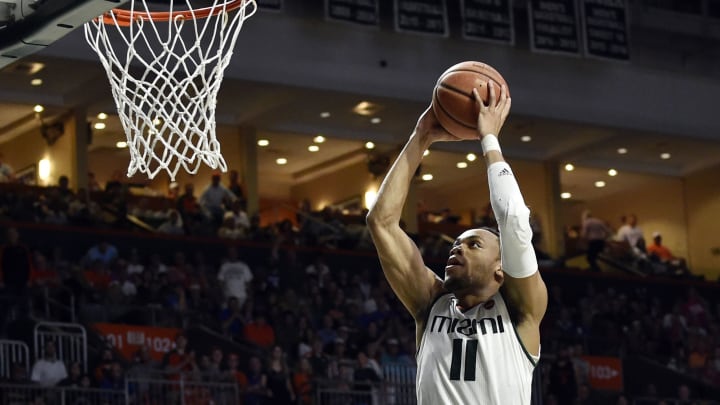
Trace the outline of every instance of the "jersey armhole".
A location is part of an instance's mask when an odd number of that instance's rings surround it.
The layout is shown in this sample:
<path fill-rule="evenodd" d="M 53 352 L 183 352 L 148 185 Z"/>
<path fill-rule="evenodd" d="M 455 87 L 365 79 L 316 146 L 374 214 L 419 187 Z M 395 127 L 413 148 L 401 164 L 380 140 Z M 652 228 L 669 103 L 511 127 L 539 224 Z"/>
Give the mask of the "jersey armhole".
<path fill-rule="evenodd" d="M 534 368 L 535 366 L 536 368 L 538 362 L 540 358 L 540 352 L 539 350 L 538 356 L 534 356 L 527 350 L 518 333 L 514 321 L 513 323 L 511 319 L 511 324 L 516 338 L 518 342 L 524 353 Z"/>
<path fill-rule="evenodd" d="M 446 295 L 450 295 L 452 293 L 444 292 L 440 292 L 430 303 L 422 316 L 423 318 L 423 329 L 420 341 L 416 349 L 416 358 L 420 351 L 424 340 L 425 332 L 429 319 L 430 314 L 434 306 L 442 297 Z"/>

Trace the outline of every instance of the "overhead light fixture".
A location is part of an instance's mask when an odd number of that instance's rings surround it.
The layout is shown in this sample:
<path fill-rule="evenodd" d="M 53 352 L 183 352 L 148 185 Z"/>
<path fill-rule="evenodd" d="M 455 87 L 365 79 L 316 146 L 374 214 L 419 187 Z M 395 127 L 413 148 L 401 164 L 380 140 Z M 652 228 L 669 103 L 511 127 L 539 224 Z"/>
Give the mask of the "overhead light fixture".
<path fill-rule="evenodd" d="M 98 130 L 102 130 L 106 128 L 106 124 L 103 122 L 96 122 L 94 125 L 94 129 Z"/>
<path fill-rule="evenodd" d="M 473 153 L 469 153 L 466 155 L 466 159 L 471 162 L 475 161 L 477 158 L 477 156 Z"/>
<path fill-rule="evenodd" d="M 430 153 L 430 151 L 426 149 L 423 153 L 423 156 L 428 156 Z"/>
<path fill-rule="evenodd" d="M 463 169 L 468 167 L 468 163 L 464 161 L 459 161 L 461 162 L 457 162 L 456 165 L 457 168 Z"/>
<path fill-rule="evenodd" d="M 40 86 L 43 84 L 43 80 L 40 78 L 35 78 L 31 80 L 30 84 L 33 86 Z"/>
<path fill-rule="evenodd" d="M 362 101 L 353 107 L 353 112 L 359 115 L 368 116 L 374 115 L 374 114 L 378 109 L 377 105 L 368 101 Z"/>
<path fill-rule="evenodd" d="M 268 146 L 269 144 L 269 140 L 265 139 L 260 139 L 257 141 L 257 145 L 263 147 Z"/>
<path fill-rule="evenodd" d="M 627 154 L 628 152 L 628 150 L 626 148 L 622 147 L 620 148 L 618 148 L 617 151 L 618 154 Z"/>
<path fill-rule="evenodd" d="M 573 164 L 569 163 L 564 166 L 564 169 L 569 172 L 574 170 L 575 168 Z"/>
<path fill-rule="evenodd" d="M 370 150 L 375 148 L 375 144 L 373 142 L 369 141 L 365 143 L 365 148 Z"/>
<path fill-rule="evenodd" d="M 156 126 L 157 126 L 161 125 L 162 121 L 158 118 L 156 118 L 153 120 L 153 124 Z"/>
<path fill-rule="evenodd" d="M 326 111 L 322 112 L 320 114 L 321 119 L 322 118 L 327 118 L 331 116 L 331 113 Z"/>
<path fill-rule="evenodd" d="M 561 199 L 570 199 L 572 196 L 573 195 L 569 192 L 562 192 L 560 196 L 561 196 Z"/>
<path fill-rule="evenodd" d="M 671 158 L 671 154 L 669 153 L 661 153 L 660 156 L 661 159 L 666 160 Z"/>
<path fill-rule="evenodd" d="M 369 121 L 373 124 L 377 124 L 381 123 L 382 119 L 378 117 L 374 117 Z"/>
<path fill-rule="evenodd" d="M 116 142 L 116 147 L 119 148 L 126 148 L 128 146 L 127 142 L 123 141 L 120 141 Z"/>
<path fill-rule="evenodd" d="M 108 115 L 106 113 L 102 112 L 97 115 L 97 117 L 98 119 L 103 120 L 107 119 Z"/>
<path fill-rule="evenodd" d="M 42 105 L 38 104 L 33 107 L 33 109 L 36 113 L 40 113 L 44 111 L 44 107 Z"/>
<path fill-rule="evenodd" d="M 318 145 L 310 145 L 309 147 L 308 145 L 308 150 L 311 152 L 316 152 L 320 149 Z"/>
<path fill-rule="evenodd" d="M 603 181 L 597 181 L 593 184 L 598 188 L 602 188 L 606 186 L 606 183 Z"/>
<path fill-rule="evenodd" d="M 321 135 L 318 135 L 313 138 L 313 142 L 317 143 L 321 143 L 325 142 L 326 138 L 325 137 Z"/>
<path fill-rule="evenodd" d="M 532 139 L 532 137 L 528 135 L 525 135 L 521 137 L 521 141 L 524 142 L 530 142 Z"/>
<path fill-rule="evenodd" d="M 422 176 L 422 180 L 425 181 L 429 181 L 433 179 L 433 175 L 428 173 L 429 174 L 423 174 Z"/>
<path fill-rule="evenodd" d="M 613 169 L 609 169 L 608 171 L 608 175 L 613 177 L 617 175 L 618 174 L 617 170 Z"/>
<path fill-rule="evenodd" d="M 50 177 L 51 167 L 51 163 L 49 159 L 48 158 L 44 158 L 39 161 L 38 166 L 38 176 L 40 180 L 46 183 L 49 179 Z"/>
<path fill-rule="evenodd" d="M 276 159 L 276 163 L 279 165 L 283 165 L 287 164 L 287 159 L 281 157 Z"/>

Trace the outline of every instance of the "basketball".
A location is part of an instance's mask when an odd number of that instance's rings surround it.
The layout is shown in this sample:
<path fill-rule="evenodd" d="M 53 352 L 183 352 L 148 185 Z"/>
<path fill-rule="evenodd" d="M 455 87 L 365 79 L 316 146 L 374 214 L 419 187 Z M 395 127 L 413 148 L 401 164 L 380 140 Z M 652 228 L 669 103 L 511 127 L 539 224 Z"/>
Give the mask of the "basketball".
<path fill-rule="evenodd" d="M 446 70 L 439 78 L 433 91 L 432 108 L 440 124 L 453 135 L 462 139 L 478 139 L 477 126 L 477 108 L 472 89 L 476 87 L 483 102 L 487 103 L 489 96 L 488 85 L 489 79 L 496 83 L 496 98 L 500 97 L 501 85 L 508 85 L 501 74 L 492 67 L 481 62 L 467 61 L 455 65 Z"/>

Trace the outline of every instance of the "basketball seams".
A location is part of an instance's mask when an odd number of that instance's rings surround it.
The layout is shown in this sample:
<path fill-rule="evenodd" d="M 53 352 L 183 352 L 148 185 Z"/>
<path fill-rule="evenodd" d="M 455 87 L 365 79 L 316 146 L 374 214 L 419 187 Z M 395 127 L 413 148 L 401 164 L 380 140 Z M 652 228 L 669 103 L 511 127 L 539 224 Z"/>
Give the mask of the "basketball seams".
<path fill-rule="evenodd" d="M 454 115 L 449 112 L 442 104 L 443 103 L 434 103 L 435 107 L 440 109 L 444 115 L 448 117 L 453 120 L 453 122 L 466 128 L 471 130 L 475 130 L 478 129 L 474 126 L 466 124 L 465 122 L 459 119 Z M 437 99 L 438 98 L 437 91 L 436 89 L 435 94 L 435 98 Z"/>

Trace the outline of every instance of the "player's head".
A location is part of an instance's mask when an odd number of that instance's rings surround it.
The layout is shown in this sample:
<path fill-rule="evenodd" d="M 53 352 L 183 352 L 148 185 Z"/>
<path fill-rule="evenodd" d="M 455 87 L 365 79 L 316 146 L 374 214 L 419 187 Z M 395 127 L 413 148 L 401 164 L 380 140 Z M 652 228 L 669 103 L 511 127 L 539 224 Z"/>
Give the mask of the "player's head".
<path fill-rule="evenodd" d="M 496 230 L 489 228 L 479 228 L 468 230 L 461 234 L 455 241 L 450 251 L 450 255 L 445 270 L 444 288 L 453 293 L 472 293 L 480 289 L 493 288 L 499 289 L 504 279 L 504 275 L 501 268 L 499 235 Z"/>

